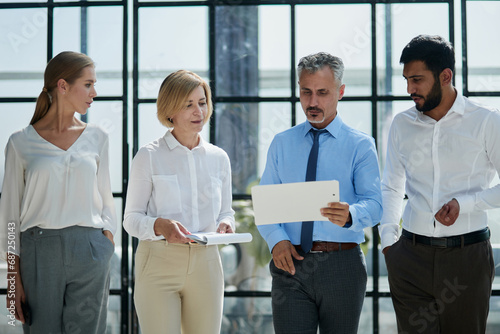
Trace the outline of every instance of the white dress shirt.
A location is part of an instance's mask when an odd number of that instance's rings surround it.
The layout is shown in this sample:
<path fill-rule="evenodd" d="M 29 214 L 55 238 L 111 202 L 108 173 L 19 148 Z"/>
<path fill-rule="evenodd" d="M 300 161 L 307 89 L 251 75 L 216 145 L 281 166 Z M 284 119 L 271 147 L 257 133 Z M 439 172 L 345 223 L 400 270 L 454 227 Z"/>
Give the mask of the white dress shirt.
<path fill-rule="evenodd" d="M 5 171 L 0 204 L 0 257 L 6 259 L 7 252 L 19 255 L 20 233 L 34 227 L 49 229 L 60 229 L 72 226 L 97 227 L 116 233 L 116 213 L 110 183 L 108 149 L 109 143 L 107 134 L 95 125 L 87 124 L 85 129 L 69 149 L 63 150 L 42 138 L 31 125 L 11 135 L 5 150 Z M 16 242 L 9 243 L 12 239 Z M 15 245 L 15 250 L 10 246 Z"/>
<path fill-rule="evenodd" d="M 165 237 L 155 235 L 154 224 L 157 218 L 163 218 L 178 221 L 191 232 L 214 232 L 222 221 L 231 225 L 235 230 L 234 217 L 232 206 L 231 172 L 229 158 L 223 150 L 207 142 L 200 138 L 200 144 L 191 150 L 180 144 L 169 130 L 165 136 L 146 145 L 139 150 L 133 160 L 128 188 L 124 220 L 124 227 L 129 234 L 141 240 L 159 240 Z"/>
<path fill-rule="evenodd" d="M 437 121 L 418 111 L 414 107 L 395 116 L 390 131 L 387 152 L 387 158 L 382 183 L 383 205 L 383 214 L 380 227 L 382 250 L 397 241 L 403 199 L 405 192 L 409 198 L 402 217 L 402 227 L 413 233 L 426 236 L 439 237 L 459 235 L 482 229 L 488 226 L 486 209 L 500 208 L 500 184 L 490 188 L 493 177 L 500 171 L 500 113 L 495 109 L 479 105 L 458 94 L 454 104 L 445 116 Z M 455 197 L 460 206 L 460 214 L 455 223 L 448 227 L 434 220 L 434 216 L 442 206 Z"/>

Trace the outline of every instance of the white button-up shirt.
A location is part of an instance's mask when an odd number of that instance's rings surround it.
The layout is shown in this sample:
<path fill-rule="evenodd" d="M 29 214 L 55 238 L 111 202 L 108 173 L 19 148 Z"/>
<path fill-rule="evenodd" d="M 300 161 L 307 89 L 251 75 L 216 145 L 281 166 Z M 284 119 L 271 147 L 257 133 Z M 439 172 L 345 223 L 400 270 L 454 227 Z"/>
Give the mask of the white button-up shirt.
<path fill-rule="evenodd" d="M 198 146 L 190 150 L 178 142 L 171 132 L 167 131 L 165 136 L 142 147 L 133 159 L 128 189 L 124 220 L 124 227 L 128 233 L 142 240 L 153 240 L 164 239 L 164 236 L 156 236 L 154 230 L 154 224 L 157 218 L 173 219 L 179 222 L 191 232 L 214 232 L 222 220 L 235 228 L 232 204 L 231 171 L 229 158 L 223 150 L 205 141 L 201 138 Z"/>
<path fill-rule="evenodd" d="M 382 249 L 397 241 L 403 200 L 405 192 L 409 198 L 402 217 L 402 227 L 413 233 L 426 236 L 439 237 L 459 235 L 482 229 L 487 226 L 487 215 L 485 210 L 500 207 L 500 184 L 491 188 L 491 183 L 496 173 L 500 172 L 500 114 L 497 110 L 476 104 L 458 93 L 454 104 L 445 116 L 437 121 L 418 111 L 414 107 L 395 116 L 390 131 L 387 152 L 387 158 L 382 180 L 383 214 L 380 227 Z M 448 227 L 436 221 L 434 216 L 442 206 L 455 197 L 460 206 L 460 214 L 455 223 Z"/>

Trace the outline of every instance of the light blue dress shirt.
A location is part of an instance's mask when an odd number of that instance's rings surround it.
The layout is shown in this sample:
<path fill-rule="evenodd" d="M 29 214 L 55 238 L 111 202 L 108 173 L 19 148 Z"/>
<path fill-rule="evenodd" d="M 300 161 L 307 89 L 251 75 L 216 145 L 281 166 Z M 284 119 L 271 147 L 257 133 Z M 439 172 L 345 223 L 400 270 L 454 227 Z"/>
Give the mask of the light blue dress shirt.
<path fill-rule="evenodd" d="M 313 241 L 351 242 L 360 243 L 364 241 L 364 228 L 374 226 L 380 221 L 382 213 L 382 205 L 379 164 L 375 144 L 373 138 L 342 123 L 341 117 L 337 114 L 334 120 L 326 127 L 327 133 L 320 135 L 317 173 L 316 181 L 338 180 L 340 187 L 340 202 L 348 202 L 352 220 L 352 226 L 348 228 L 343 228 L 328 221 L 318 221 L 314 222 Z M 313 141 L 313 136 L 309 131 L 313 126 L 307 121 L 274 136 L 268 152 L 266 166 L 260 182 L 261 185 L 300 182 L 304 182 L 305 178 L 308 158 Z M 258 226 L 259 231 L 267 243 L 271 252 L 276 244 L 283 240 L 288 240 L 295 245 L 300 244 L 300 239 L 302 222 L 280 224 Z"/>

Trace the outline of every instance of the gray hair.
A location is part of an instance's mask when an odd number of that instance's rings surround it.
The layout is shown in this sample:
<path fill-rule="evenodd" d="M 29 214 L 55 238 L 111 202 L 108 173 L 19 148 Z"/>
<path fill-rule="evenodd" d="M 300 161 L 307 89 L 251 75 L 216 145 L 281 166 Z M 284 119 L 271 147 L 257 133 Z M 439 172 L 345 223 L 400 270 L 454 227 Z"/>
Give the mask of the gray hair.
<path fill-rule="evenodd" d="M 328 66 L 332 71 L 336 80 L 338 81 L 339 87 L 342 83 L 342 81 L 344 70 L 344 65 L 342 59 L 325 52 L 321 52 L 309 55 L 301 58 L 297 67 L 297 73 L 299 80 L 303 69 L 310 73 L 314 73 L 319 70 L 321 70 L 324 66 Z"/>

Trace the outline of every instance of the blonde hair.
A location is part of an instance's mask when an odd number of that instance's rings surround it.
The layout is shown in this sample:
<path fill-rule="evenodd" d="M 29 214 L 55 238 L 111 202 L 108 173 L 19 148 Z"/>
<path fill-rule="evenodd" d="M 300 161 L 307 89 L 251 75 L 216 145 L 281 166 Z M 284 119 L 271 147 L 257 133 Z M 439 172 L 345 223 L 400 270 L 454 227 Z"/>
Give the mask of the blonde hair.
<path fill-rule="evenodd" d="M 82 76 L 83 69 L 89 66 L 95 66 L 93 60 L 85 54 L 71 51 L 65 51 L 60 53 L 49 61 L 46 67 L 44 75 L 44 86 L 36 102 L 35 111 L 30 123 L 31 125 L 34 124 L 45 116 L 49 109 L 52 102 L 53 95 L 59 79 L 63 79 L 70 84 Z"/>
<path fill-rule="evenodd" d="M 167 76 L 161 85 L 156 103 L 157 105 L 157 116 L 160 122 L 165 126 L 169 128 L 174 127 L 171 118 L 182 111 L 189 96 L 196 88 L 200 86 L 204 89 L 207 106 L 207 113 L 203 122 L 204 125 L 211 117 L 213 110 L 211 95 L 211 90 L 207 82 L 203 80 L 200 76 L 190 71 L 183 70 L 179 70 Z"/>

